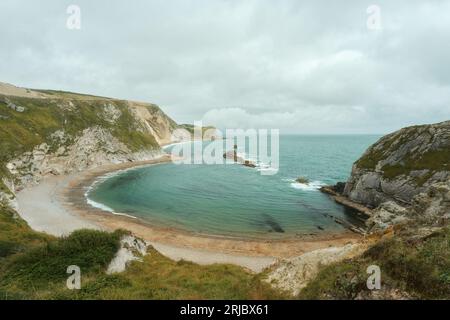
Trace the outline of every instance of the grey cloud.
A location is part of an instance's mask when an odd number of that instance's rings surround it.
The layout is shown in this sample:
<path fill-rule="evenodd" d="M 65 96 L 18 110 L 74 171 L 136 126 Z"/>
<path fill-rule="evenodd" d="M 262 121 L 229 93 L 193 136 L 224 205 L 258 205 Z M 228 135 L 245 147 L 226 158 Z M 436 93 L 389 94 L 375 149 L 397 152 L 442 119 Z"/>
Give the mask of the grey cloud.
<path fill-rule="evenodd" d="M 69 90 L 157 103 L 178 122 L 190 122 L 201 119 L 221 127 L 279 127 L 287 132 L 385 132 L 410 124 L 433 122 L 450 119 L 450 66 L 447 61 L 450 54 L 450 21 L 447 17 L 450 7 L 450 1 L 378 1 L 382 16 L 382 31 L 371 31 L 366 28 L 367 8 L 373 1 L 355 1 L 337 2 L 285 0 L 280 1 L 186 0 L 160 1 L 66 1 L 44 0 L 39 2 L 4 0 L 0 3 L 0 60 L 1 80 L 28 87 Z M 82 15 L 82 30 L 70 31 L 65 28 L 67 5 L 74 3 L 80 6 Z"/>

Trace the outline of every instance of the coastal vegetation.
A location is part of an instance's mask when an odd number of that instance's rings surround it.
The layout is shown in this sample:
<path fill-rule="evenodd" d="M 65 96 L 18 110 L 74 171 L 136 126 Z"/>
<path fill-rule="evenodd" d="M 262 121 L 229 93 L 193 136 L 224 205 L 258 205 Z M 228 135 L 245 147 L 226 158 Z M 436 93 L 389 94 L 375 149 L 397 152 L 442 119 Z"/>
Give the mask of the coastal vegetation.
<path fill-rule="evenodd" d="M 132 261 L 123 273 L 108 274 L 106 270 L 121 246 L 121 239 L 128 231 L 107 232 L 91 230 L 78 230 L 65 237 L 55 237 L 32 230 L 15 210 L 14 192 L 29 183 L 37 182 L 46 174 L 63 174 L 106 163 L 135 161 L 151 158 L 152 152 L 142 155 L 146 151 L 160 151 L 160 145 L 168 139 L 175 128 L 184 128 L 193 134 L 194 126 L 178 125 L 155 105 L 59 91 L 35 90 L 31 96 L 13 96 L 0 94 L 0 299 L 278 299 L 292 297 L 264 281 L 265 273 L 256 274 L 238 266 L 222 264 L 204 266 L 184 261 L 172 261 L 150 246 L 141 261 Z M 321 265 L 318 274 L 295 296 L 300 299 L 406 299 L 410 298 L 433 299 L 450 298 L 450 230 L 448 226 L 449 198 L 450 121 L 433 125 L 409 127 L 384 137 L 375 144 L 355 163 L 350 179 L 332 189 L 332 193 L 366 208 L 369 212 L 372 229 L 384 234 L 363 253 L 343 261 Z M 367 290 L 367 266 L 378 265 L 382 273 L 382 291 Z M 71 290 L 66 287 L 67 269 L 70 264 L 80 266 L 82 274 L 82 285 L 80 290 Z M 273 232 L 282 233 L 286 231 L 268 214 L 263 216 L 265 224 Z M 309 184 L 308 178 L 298 177 L 295 182 Z M 232 151 L 223 155 L 237 160 L 237 154 Z M 251 166 L 255 164 L 240 158 L 242 165 Z"/>
<path fill-rule="evenodd" d="M 8 119 L 1 122 L 0 131 L 0 160 L 4 163 L 13 157 L 30 150 L 37 145 L 51 140 L 51 134 L 58 130 L 63 130 L 71 139 L 65 139 L 66 146 L 70 144 L 76 136 L 80 134 L 83 130 L 93 126 L 100 126 L 111 130 L 111 133 L 133 151 L 159 147 L 152 135 L 142 132 L 126 105 L 126 102 L 118 100 L 103 100 L 99 99 L 87 100 L 72 100 L 68 101 L 60 98 L 48 99 L 17 97 L 4 98 L 0 94 L 0 113 Z M 105 106 L 113 102 L 118 111 L 117 121 L 111 122 L 104 114 Z M 7 107 L 5 99 L 26 109 L 22 112 L 17 112 Z"/>
<path fill-rule="evenodd" d="M 395 236 L 382 240 L 371 247 L 362 255 L 351 259 L 325 266 L 298 296 L 299 299 L 411 299 L 450 299 L 450 228 L 448 227 L 434 231 L 432 229 L 404 226 Z M 372 291 L 367 288 L 366 282 L 368 277 L 367 268 L 372 265 L 380 266 L 382 291 Z"/>
<path fill-rule="evenodd" d="M 379 170 L 386 179 L 394 179 L 402 175 L 408 176 L 415 171 L 427 171 L 424 175 L 417 177 L 416 182 L 420 186 L 430 178 L 434 173 L 442 171 L 448 171 L 450 167 L 450 146 L 445 135 L 440 136 L 436 134 L 426 125 L 405 128 L 382 138 L 375 144 L 369 148 L 365 154 L 355 163 L 356 167 L 367 170 L 376 170 L 378 164 L 380 166 Z M 445 122 L 441 124 L 445 127 Z"/>
<path fill-rule="evenodd" d="M 221 264 L 202 266 L 191 262 L 171 260 L 150 247 L 142 262 L 132 262 L 125 272 L 116 274 L 106 274 L 106 269 L 119 247 L 120 238 L 127 231 L 119 230 L 112 233 L 90 230 L 79 230 L 66 237 L 58 238 L 34 231 L 12 210 L 2 206 L 0 210 L 0 299 L 277 299 L 285 297 L 262 281 L 259 275 L 251 273 L 238 266 Z M 66 272 L 68 265 L 78 265 L 82 273 L 82 285 L 80 290 L 69 290 L 66 286 L 66 279 L 70 276 Z"/>

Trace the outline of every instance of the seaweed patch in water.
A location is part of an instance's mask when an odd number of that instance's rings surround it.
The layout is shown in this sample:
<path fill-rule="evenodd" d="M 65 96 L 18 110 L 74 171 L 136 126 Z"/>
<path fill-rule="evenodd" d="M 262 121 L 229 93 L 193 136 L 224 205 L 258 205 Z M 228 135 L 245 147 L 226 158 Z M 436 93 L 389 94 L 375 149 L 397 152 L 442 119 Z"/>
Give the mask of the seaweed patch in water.
<path fill-rule="evenodd" d="M 124 174 L 114 177 L 108 187 L 110 189 L 114 189 L 123 185 L 131 182 L 138 179 L 141 175 L 138 171 L 129 171 Z"/>
<path fill-rule="evenodd" d="M 263 214 L 263 216 L 265 220 L 265 224 L 269 226 L 272 230 L 279 233 L 283 233 L 285 232 L 283 228 L 276 222 L 274 218 L 267 214 Z"/>

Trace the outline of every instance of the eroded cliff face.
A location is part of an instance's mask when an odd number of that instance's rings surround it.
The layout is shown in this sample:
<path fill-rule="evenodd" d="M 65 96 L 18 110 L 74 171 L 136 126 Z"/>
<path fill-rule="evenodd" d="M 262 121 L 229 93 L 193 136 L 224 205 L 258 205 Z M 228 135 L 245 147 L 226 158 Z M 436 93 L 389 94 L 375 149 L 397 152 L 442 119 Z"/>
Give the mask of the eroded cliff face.
<path fill-rule="evenodd" d="M 152 104 L 98 97 L 67 92 L 30 90 L 0 83 L 0 200 L 15 208 L 14 192 L 31 183 L 36 183 L 47 175 L 66 174 L 101 165 L 133 161 L 150 160 L 163 154 L 160 145 L 170 142 L 173 131 L 177 128 L 177 124 L 157 106 Z"/>
<path fill-rule="evenodd" d="M 142 123 L 146 130 L 152 134 L 155 138 L 159 145 L 168 144 L 172 142 L 172 136 L 173 132 L 178 126 L 173 120 L 166 115 L 162 111 L 159 107 L 153 104 L 149 104 L 136 102 L 129 102 L 128 104 L 130 109 L 134 114 L 137 120 Z"/>
<path fill-rule="evenodd" d="M 375 209 L 372 216 L 367 222 L 371 230 L 383 229 L 393 224 L 400 223 L 410 220 L 420 220 L 437 221 L 450 215 L 450 121 L 436 124 L 416 126 L 405 128 L 381 138 L 378 142 L 371 146 L 365 153 L 353 166 L 351 176 L 345 186 L 343 194 L 354 201 Z"/>
<path fill-rule="evenodd" d="M 162 151 L 158 149 L 151 149 L 133 152 L 125 144 L 120 141 L 104 128 L 97 126 L 84 129 L 79 136 L 75 137 L 72 144 L 65 145 L 61 145 L 52 153 L 51 148 L 52 141 L 35 146 L 32 151 L 26 152 L 6 164 L 6 167 L 15 178 L 17 186 L 24 186 L 32 183 L 36 183 L 46 175 L 55 175 L 66 174 L 90 168 L 108 164 L 114 164 L 131 161 L 138 161 L 149 160 L 162 155 Z M 66 133 L 62 130 L 58 130 L 52 135 L 60 139 L 65 140 L 69 139 Z"/>

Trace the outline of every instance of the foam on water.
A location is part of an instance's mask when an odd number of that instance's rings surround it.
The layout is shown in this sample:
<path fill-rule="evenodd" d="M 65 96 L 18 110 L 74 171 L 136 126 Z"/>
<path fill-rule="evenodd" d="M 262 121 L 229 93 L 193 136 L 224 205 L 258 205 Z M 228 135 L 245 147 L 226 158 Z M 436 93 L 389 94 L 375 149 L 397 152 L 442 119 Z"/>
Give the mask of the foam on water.
<path fill-rule="evenodd" d="M 291 187 L 297 189 L 299 189 L 305 191 L 316 191 L 320 189 L 321 187 L 325 185 L 323 182 L 319 181 L 313 181 L 307 184 L 295 182 L 291 182 Z"/>

